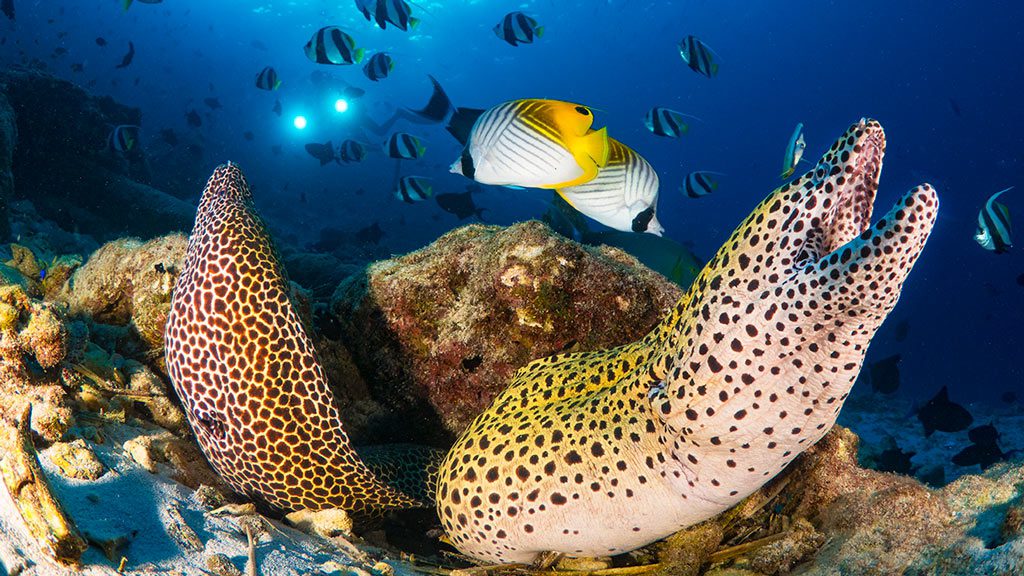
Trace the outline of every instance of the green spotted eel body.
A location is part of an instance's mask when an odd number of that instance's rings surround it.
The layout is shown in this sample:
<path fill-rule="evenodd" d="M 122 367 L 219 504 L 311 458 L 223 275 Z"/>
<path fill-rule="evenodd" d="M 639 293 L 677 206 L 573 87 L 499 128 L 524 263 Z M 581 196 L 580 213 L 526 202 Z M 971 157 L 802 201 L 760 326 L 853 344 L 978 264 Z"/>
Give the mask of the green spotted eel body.
<path fill-rule="evenodd" d="M 442 463 L 436 495 L 438 513 L 450 540 L 460 551 L 485 562 L 529 562 L 548 550 L 576 556 L 604 556 L 632 550 L 722 512 L 759 488 L 830 429 L 859 372 L 871 338 L 897 302 L 903 283 L 930 235 L 939 200 L 928 184 L 912 189 L 873 227 L 870 220 L 886 140 L 878 122 L 861 120 L 837 140 L 812 171 L 771 193 L 739 226 L 660 325 L 641 341 L 612 350 L 560 355 L 533 362 L 516 373 L 511 384 L 466 430 Z"/>

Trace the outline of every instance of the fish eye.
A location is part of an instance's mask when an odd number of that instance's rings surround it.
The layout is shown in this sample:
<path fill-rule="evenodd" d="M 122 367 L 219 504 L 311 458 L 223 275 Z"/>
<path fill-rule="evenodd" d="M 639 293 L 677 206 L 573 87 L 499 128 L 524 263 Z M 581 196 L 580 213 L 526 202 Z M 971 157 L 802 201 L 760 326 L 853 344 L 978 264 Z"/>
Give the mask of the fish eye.
<path fill-rule="evenodd" d="M 581 106 L 577 106 L 576 105 L 575 110 L 582 115 L 586 116 L 590 115 L 590 110 L 585 107 Z"/>

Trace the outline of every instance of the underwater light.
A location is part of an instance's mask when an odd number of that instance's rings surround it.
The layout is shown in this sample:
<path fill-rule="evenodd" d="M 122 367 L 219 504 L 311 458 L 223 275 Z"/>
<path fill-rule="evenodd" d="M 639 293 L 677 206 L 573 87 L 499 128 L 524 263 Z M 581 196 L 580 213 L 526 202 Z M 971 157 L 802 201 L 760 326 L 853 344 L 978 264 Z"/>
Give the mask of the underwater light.
<path fill-rule="evenodd" d="M 349 104 L 347 100 L 340 98 L 335 101 L 334 106 L 335 110 L 340 113 L 343 113 L 347 111 L 349 107 Z"/>
<path fill-rule="evenodd" d="M 299 115 L 294 118 L 293 124 L 296 129 L 302 129 L 306 128 L 307 124 L 307 119 L 303 116 Z"/>

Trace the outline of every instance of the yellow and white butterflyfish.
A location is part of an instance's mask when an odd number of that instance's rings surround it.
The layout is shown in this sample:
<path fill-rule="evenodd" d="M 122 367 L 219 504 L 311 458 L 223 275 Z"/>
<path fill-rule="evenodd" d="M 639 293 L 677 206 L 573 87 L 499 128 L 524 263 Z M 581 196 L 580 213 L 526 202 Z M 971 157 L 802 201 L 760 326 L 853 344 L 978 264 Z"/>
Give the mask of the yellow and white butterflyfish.
<path fill-rule="evenodd" d="M 586 183 L 557 189 L 558 193 L 579 212 L 605 225 L 620 231 L 645 232 L 661 236 L 664 229 L 657 219 L 656 214 L 659 185 L 659 178 L 651 165 L 640 155 L 617 140 L 608 138 L 609 155 L 608 161 L 595 178 Z"/>
<path fill-rule="evenodd" d="M 477 115 L 465 140 L 465 147 L 459 159 L 452 164 L 451 171 L 484 184 L 555 189 L 583 184 L 595 178 L 608 161 L 609 147 L 606 129 L 592 130 L 593 114 L 588 107 L 569 102 L 541 99 L 521 99 L 500 104 L 482 112 L 463 109 L 467 118 Z M 455 132 L 450 124 L 449 130 Z"/>

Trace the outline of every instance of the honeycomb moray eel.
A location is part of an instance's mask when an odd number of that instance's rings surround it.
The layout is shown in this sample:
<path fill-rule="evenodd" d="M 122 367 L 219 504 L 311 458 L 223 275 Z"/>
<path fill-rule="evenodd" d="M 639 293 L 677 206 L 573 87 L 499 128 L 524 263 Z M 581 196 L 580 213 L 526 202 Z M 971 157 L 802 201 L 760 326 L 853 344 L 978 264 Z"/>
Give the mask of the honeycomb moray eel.
<path fill-rule="evenodd" d="M 632 550 L 724 511 L 759 488 L 830 429 L 859 372 L 871 338 L 897 302 L 904 281 L 930 234 L 938 209 L 938 197 L 928 184 L 909 191 L 874 227 L 869 223 L 886 141 L 879 123 L 862 119 L 835 142 L 813 171 L 771 193 L 739 226 L 660 325 L 639 342 L 610 350 L 560 355 L 533 362 L 515 373 L 512 383 L 462 435 L 441 465 L 437 496 L 438 513 L 451 542 L 464 553 L 485 562 L 531 562 L 540 552 L 553 551 L 575 556 L 604 556 Z"/>
<path fill-rule="evenodd" d="M 395 449 L 373 449 L 370 463 L 361 458 L 350 443 L 314 348 L 290 299 L 288 278 L 262 221 L 255 210 L 248 185 L 239 167 L 230 163 L 216 168 L 203 193 L 181 273 L 177 281 L 165 333 L 165 356 L 170 378 L 184 406 L 192 430 L 207 459 L 232 488 L 276 510 L 342 508 L 357 517 L 373 518 L 393 509 L 423 506 L 430 501 L 421 497 L 435 451 L 406 446 Z"/>

